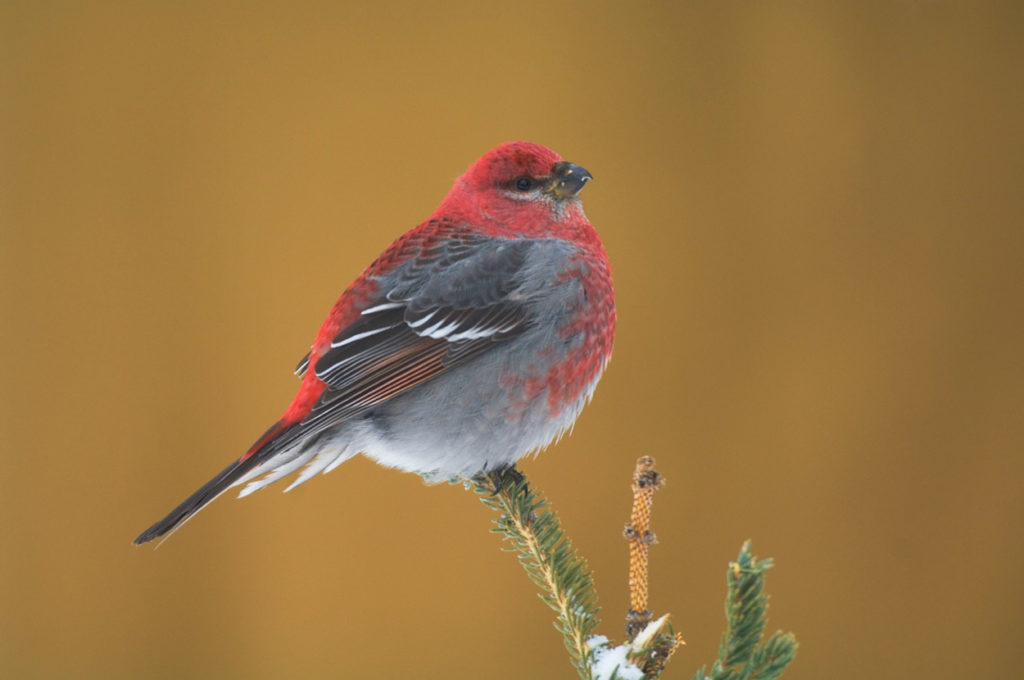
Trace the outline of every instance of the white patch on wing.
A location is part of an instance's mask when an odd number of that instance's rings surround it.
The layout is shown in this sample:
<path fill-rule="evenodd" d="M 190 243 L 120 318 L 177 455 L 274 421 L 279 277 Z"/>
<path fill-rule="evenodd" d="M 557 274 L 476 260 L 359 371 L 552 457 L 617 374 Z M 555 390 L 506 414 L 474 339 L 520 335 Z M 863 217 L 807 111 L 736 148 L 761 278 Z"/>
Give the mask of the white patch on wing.
<path fill-rule="evenodd" d="M 491 336 L 508 328 L 499 328 L 475 326 L 471 328 L 457 333 L 449 335 L 447 339 L 452 342 L 463 340 L 471 340 Z M 512 326 L 507 327 L 511 328 Z"/>
<path fill-rule="evenodd" d="M 437 337 L 442 337 L 433 335 L 444 325 L 447 320 L 447 317 L 445 317 L 428 327 L 417 332 L 420 336 Z M 431 312 L 431 317 L 433 314 Z"/>
<path fill-rule="evenodd" d="M 436 314 L 438 310 L 434 310 L 428 314 L 414 321 L 407 322 L 407 325 L 412 328 L 416 328 L 427 322 L 429 320 Z"/>
<path fill-rule="evenodd" d="M 420 335 L 438 339 L 445 338 L 453 331 L 457 329 L 459 325 L 458 321 L 451 322 L 446 325 L 441 325 L 444 321 L 443 319 L 442 321 L 428 329 L 426 329 L 420 333 Z"/>
<path fill-rule="evenodd" d="M 336 348 L 380 333 L 394 327 L 394 325 L 389 325 L 367 331 L 350 336 L 341 341 L 331 343 L 331 348 Z"/>
<path fill-rule="evenodd" d="M 361 312 L 362 315 L 366 315 L 397 308 L 403 307 L 405 303 L 399 302 L 388 302 L 367 308 Z"/>

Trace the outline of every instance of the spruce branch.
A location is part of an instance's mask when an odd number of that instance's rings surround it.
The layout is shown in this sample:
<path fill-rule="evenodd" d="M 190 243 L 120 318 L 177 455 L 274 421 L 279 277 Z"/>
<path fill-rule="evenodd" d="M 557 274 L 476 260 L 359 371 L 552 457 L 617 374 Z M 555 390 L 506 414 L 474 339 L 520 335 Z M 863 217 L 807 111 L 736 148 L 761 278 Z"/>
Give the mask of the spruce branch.
<path fill-rule="evenodd" d="M 511 544 L 510 551 L 517 553 L 520 562 L 530 579 L 542 590 L 541 599 L 557 613 L 556 627 L 562 634 L 573 665 L 583 680 L 591 680 L 590 659 L 593 649 L 586 643 L 599 623 L 597 600 L 592 578 L 585 562 L 572 547 L 554 512 L 548 509 L 546 500 L 532 491 L 521 474 L 512 467 L 494 474 L 476 476 L 470 482 L 484 504 L 500 513 L 492 531 L 503 535 Z"/>
<path fill-rule="evenodd" d="M 751 554 L 751 544 L 749 540 L 742 545 L 736 562 L 730 563 L 727 573 L 728 592 L 725 605 L 727 628 L 720 643 L 719 657 L 712 666 L 710 674 L 702 667 L 692 680 L 776 680 L 795 656 L 797 645 L 794 634 L 776 632 L 765 642 L 761 642 L 767 618 L 768 597 L 764 592 L 764 573 L 773 566 L 770 559 L 759 560 Z"/>
<path fill-rule="evenodd" d="M 654 539 L 649 527 L 652 493 L 663 483 L 650 457 L 640 458 L 633 479 L 634 505 L 626 535 L 630 543 L 630 610 L 627 620 L 628 641 L 615 647 L 605 636 L 593 634 L 599 624 L 597 601 L 593 580 L 584 560 L 576 553 L 545 499 L 531 489 L 522 475 L 514 467 L 465 480 L 485 505 L 498 512 L 492 532 L 501 534 L 510 545 L 504 549 L 515 553 L 529 578 L 541 589 L 540 598 L 557 613 L 555 627 L 561 632 L 573 666 L 582 680 L 652 680 L 660 675 L 669 659 L 684 641 L 681 636 L 673 632 L 667 613 L 654 621 L 648 607 L 648 549 Z M 794 635 L 777 632 L 763 642 L 768 597 L 764 592 L 764 572 L 773 565 L 770 559 L 759 560 L 752 556 L 748 540 L 727 570 L 726 630 L 710 674 L 703 667 L 692 680 L 777 680 L 794 657 L 797 645 Z"/>

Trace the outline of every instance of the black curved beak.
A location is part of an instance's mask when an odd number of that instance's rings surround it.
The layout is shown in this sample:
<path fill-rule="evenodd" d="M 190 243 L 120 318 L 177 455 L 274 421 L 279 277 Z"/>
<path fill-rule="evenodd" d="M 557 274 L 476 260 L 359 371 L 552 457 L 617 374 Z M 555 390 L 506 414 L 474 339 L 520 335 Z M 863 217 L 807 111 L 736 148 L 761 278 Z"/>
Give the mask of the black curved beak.
<path fill-rule="evenodd" d="M 575 197 L 587 182 L 594 178 L 586 169 L 578 165 L 565 161 L 560 161 L 553 166 L 551 178 L 547 191 L 562 199 Z"/>

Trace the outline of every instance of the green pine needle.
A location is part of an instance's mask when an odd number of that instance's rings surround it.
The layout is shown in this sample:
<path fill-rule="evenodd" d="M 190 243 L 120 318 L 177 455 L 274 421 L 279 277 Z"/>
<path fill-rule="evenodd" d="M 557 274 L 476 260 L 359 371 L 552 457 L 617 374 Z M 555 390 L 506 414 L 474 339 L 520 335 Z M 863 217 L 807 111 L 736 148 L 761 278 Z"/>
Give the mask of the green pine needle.
<path fill-rule="evenodd" d="M 766 643 L 762 641 L 766 620 L 768 597 L 764 592 L 764 572 L 773 566 L 770 559 L 759 560 L 751 554 L 750 540 L 742 545 L 737 561 L 730 564 L 727 573 L 728 594 L 725 605 L 727 629 L 722 638 L 719 650 L 719 657 L 712 666 L 710 674 L 703 668 L 694 676 L 694 680 L 778 680 L 785 668 L 795 657 L 797 643 L 792 633 L 775 632 Z"/>
<path fill-rule="evenodd" d="M 500 534 L 508 541 L 530 579 L 542 590 L 541 599 L 558 614 L 554 626 L 562 634 L 573 665 L 583 680 L 590 680 L 590 651 L 586 643 L 599 623 L 597 601 L 592 578 L 585 562 L 573 549 L 554 512 L 548 509 L 545 500 L 533 491 L 519 474 L 506 472 L 500 478 L 500 489 L 495 493 L 494 479 L 481 475 L 470 481 L 484 504 L 499 513 L 493 532 Z"/>

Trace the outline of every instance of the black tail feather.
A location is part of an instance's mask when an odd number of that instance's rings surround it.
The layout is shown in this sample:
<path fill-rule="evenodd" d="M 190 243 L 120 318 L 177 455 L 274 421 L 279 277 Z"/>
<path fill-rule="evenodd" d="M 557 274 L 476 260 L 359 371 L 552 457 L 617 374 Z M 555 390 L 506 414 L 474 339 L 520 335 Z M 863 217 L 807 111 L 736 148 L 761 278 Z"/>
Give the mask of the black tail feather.
<path fill-rule="evenodd" d="M 179 505 L 166 516 L 143 532 L 132 542 L 136 545 L 140 545 L 166 535 L 172 532 L 259 464 L 261 457 L 253 455 L 241 460 L 236 460 Z"/>

